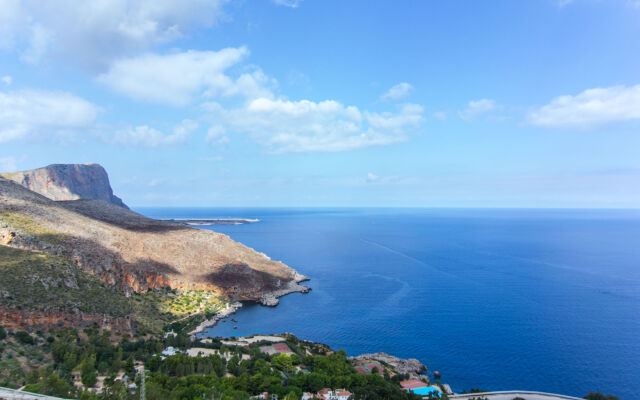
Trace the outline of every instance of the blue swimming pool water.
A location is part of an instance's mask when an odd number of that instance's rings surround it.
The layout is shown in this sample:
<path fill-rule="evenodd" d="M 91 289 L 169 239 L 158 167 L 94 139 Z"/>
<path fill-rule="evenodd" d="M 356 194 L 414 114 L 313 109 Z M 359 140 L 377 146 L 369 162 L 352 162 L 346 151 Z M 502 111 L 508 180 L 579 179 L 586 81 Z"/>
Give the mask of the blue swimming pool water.
<path fill-rule="evenodd" d="M 625 400 L 633 400 L 640 391 L 640 211 L 575 210 L 441 210 L 419 209 L 142 209 L 143 214 L 158 217 L 234 217 L 259 218 L 261 222 L 247 225 L 210 227 L 289 265 L 310 277 L 311 293 L 286 296 L 276 308 L 251 305 L 234 315 L 238 323 L 220 323 L 207 334 L 234 336 L 288 331 L 307 339 L 322 342 L 353 355 L 381 350 L 401 357 L 417 357 L 433 371 L 438 369 L 456 391 L 474 388 L 493 390 L 539 390 L 583 397 L 590 390 L 613 393 Z"/>
<path fill-rule="evenodd" d="M 431 393 L 437 392 L 439 395 L 439 391 L 433 387 L 425 387 L 421 388 L 413 389 L 412 392 L 419 395 L 428 395 Z"/>

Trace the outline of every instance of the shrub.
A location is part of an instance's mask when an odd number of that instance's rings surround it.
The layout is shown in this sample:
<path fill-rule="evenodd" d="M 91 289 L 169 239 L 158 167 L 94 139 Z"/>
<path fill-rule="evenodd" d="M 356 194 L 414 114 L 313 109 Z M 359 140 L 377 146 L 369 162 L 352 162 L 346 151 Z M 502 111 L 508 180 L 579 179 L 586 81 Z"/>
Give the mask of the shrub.
<path fill-rule="evenodd" d="M 20 343 L 33 345 L 35 342 L 33 338 L 32 338 L 30 334 L 24 331 L 19 331 L 14 334 L 14 336 Z"/>

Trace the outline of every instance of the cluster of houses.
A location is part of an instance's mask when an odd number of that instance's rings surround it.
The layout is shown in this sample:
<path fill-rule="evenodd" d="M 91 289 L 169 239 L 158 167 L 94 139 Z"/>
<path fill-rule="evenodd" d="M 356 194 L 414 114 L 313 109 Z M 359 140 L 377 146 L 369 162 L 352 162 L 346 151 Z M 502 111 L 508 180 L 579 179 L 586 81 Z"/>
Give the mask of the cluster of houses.
<path fill-rule="evenodd" d="M 307 392 L 303 393 L 301 400 L 350 400 L 352 397 L 352 393 L 344 389 L 339 389 L 333 390 L 325 388 L 317 392 L 316 394 Z M 266 392 L 259 395 L 251 397 L 251 399 L 258 400 L 278 400 L 278 395 L 271 395 Z"/>
<path fill-rule="evenodd" d="M 344 389 L 339 389 L 333 390 L 326 388 L 319 390 L 316 394 L 314 394 L 307 392 L 303 393 L 302 400 L 314 400 L 318 399 L 323 400 L 349 400 L 353 394 L 348 391 Z"/>

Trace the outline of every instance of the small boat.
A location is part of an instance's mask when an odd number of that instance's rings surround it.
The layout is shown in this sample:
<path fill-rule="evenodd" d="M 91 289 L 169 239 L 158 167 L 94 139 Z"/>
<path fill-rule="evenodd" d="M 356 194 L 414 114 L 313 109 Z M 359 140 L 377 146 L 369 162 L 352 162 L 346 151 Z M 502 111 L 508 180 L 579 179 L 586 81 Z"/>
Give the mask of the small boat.
<path fill-rule="evenodd" d="M 439 378 L 441 377 L 441 373 L 438 371 L 434 371 L 434 376 L 435 378 Z"/>
<path fill-rule="evenodd" d="M 232 318 L 231 321 L 233 322 L 237 322 L 235 323 L 239 322 L 237 320 Z"/>
<path fill-rule="evenodd" d="M 239 327 L 235 326 L 234 325 L 233 329 L 237 329 Z"/>

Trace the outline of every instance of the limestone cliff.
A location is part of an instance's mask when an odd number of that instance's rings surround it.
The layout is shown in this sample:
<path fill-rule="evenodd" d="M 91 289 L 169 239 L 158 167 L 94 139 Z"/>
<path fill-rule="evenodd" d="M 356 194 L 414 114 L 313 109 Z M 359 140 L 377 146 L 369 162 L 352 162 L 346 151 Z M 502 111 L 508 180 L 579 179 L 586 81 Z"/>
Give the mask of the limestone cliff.
<path fill-rule="evenodd" d="M 34 192 L 38 193 L 52 200 L 60 201 L 85 199 L 96 200 L 102 200 L 126 208 L 121 199 L 114 195 L 105 169 L 97 164 L 54 164 L 45 167 L 26 171 L 0 174 L 0 176 L 11 180 Z"/>
<path fill-rule="evenodd" d="M 99 200 L 54 201 L 0 176 L 0 245 L 60 256 L 75 263 L 84 271 L 125 293 L 140 292 L 160 287 L 204 289 L 239 300 L 261 301 L 272 306 L 274 298 L 288 293 L 308 290 L 298 283 L 306 278 L 281 262 L 274 261 L 265 255 L 234 241 L 225 235 L 169 222 L 150 219 L 124 208 Z"/>

